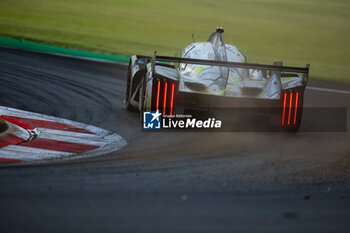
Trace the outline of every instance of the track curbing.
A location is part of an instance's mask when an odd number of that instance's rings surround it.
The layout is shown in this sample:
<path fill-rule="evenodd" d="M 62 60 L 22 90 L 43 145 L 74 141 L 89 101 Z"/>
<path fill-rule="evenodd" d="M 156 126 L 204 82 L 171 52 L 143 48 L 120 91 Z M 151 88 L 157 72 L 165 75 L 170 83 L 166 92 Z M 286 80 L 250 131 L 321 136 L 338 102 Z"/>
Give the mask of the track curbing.
<path fill-rule="evenodd" d="M 8 139 L 4 138 L 0 138 L 0 145 L 3 144 L 0 148 L 0 165 L 23 165 L 41 163 L 53 162 L 93 157 L 113 152 L 119 150 L 127 144 L 126 140 L 119 135 L 103 129 L 93 126 L 61 118 L 5 107 L 0 106 L 0 114 L 6 121 L 10 120 L 9 125 L 13 125 L 14 131 L 3 133 Z M 34 132 L 35 137 L 32 137 Z"/>

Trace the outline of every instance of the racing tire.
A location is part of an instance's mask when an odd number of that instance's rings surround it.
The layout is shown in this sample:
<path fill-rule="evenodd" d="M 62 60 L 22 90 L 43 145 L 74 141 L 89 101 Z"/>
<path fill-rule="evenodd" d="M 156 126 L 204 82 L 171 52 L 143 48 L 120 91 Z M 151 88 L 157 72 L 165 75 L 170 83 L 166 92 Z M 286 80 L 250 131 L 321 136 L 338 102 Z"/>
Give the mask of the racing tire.
<path fill-rule="evenodd" d="M 143 105 L 145 105 L 146 91 L 146 85 L 145 76 L 144 74 L 141 80 L 141 85 L 139 91 L 139 106 L 140 116 L 140 120 L 143 121 L 143 114 L 145 106 Z"/>
<path fill-rule="evenodd" d="M 127 75 L 127 82 L 126 86 L 125 101 L 124 100 L 126 108 L 128 111 L 132 111 L 134 112 L 138 110 L 133 106 L 131 105 L 130 101 L 131 95 L 130 97 L 131 87 L 131 62 L 129 62 L 128 70 Z"/>

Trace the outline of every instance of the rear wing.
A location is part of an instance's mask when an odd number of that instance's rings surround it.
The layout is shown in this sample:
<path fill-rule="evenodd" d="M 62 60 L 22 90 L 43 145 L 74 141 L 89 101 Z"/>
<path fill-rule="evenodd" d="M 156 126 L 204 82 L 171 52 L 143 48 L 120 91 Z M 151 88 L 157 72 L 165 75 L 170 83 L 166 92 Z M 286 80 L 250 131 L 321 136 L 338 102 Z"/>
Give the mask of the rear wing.
<path fill-rule="evenodd" d="M 214 66 L 232 67 L 253 69 L 266 70 L 278 72 L 288 72 L 299 73 L 303 74 L 303 82 L 305 86 L 308 82 L 309 76 L 309 70 L 310 64 L 308 64 L 304 67 L 283 66 L 281 65 L 268 65 L 262 64 L 244 63 L 234 62 L 220 61 L 210 60 L 198 59 L 184 58 L 178 57 L 160 56 L 156 56 L 156 51 L 152 57 L 144 56 L 137 55 L 138 58 L 151 59 L 152 69 L 153 71 L 155 64 L 168 63 L 175 63 L 194 64 Z"/>

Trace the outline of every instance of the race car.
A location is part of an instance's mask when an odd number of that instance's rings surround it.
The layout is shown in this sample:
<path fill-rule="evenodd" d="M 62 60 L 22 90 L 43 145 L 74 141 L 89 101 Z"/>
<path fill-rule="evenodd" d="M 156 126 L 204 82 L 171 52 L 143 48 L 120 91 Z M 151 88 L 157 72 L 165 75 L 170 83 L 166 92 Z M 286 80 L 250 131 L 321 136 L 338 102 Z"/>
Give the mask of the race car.
<path fill-rule="evenodd" d="M 270 126 L 274 125 L 281 129 L 285 129 L 289 131 L 298 131 L 301 122 L 303 103 L 304 90 L 308 81 L 309 73 L 309 63 L 304 67 L 293 67 L 283 66 L 281 62 L 276 62 L 272 65 L 252 64 L 248 62 L 245 56 L 236 46 L 224 43 L 223 35 L 224 29 L 218 28 L 210 36 L 207 42 L 193 42 L 182 50 L 180 57 L 157 56 L 156 51 L 152 57 L 148 56 L 135 55 L 131 56 L 128 68 L 125 103 L 128 110 L 149 111 L 158 111 L 164 115 L 184 114 L 199 115 L 215 114 L 219 109 L 237 109 L 229 116 L 236 119 L 246 119 L 248 114 L 256 115 L 258 119 L 270 119 Z M 244 109 L 251 109 L 247 113 Z M 253 110 L 265 110 L 263 111 L 250 111 Z M 241 118 L 235 116 L 241 114 Z"/>

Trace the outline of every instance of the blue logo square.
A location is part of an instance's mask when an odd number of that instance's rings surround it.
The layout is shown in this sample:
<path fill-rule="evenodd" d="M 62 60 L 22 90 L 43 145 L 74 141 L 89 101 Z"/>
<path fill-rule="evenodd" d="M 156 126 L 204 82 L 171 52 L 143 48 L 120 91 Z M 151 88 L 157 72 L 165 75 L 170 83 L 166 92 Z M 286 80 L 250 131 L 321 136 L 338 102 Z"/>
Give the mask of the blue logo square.
<path fill-rule="evenodd" d="M 146 129 L 160 129 L 161 127 L 161 123 L 160 119 L 162 114 L 161 114 L 158 109 L 156 112 L 144 112 L 143 115 L 143 128 Z"/>

